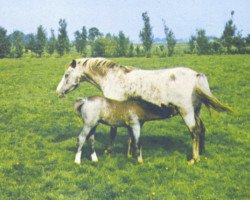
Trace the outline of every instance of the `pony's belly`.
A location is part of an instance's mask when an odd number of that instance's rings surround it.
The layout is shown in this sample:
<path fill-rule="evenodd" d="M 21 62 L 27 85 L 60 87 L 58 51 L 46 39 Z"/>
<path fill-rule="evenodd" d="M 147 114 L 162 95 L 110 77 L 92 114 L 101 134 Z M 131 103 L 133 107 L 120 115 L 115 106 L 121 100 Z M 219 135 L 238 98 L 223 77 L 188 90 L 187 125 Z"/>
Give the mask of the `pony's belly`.
<path fill-rule="evenodd" d="M 126 127 L 127 126 L 126 122 L 117 120 L 112 120 L 108 121 L 104 120 L 100 120 L 100 123 L 110 126 L 119 127 Z"/>

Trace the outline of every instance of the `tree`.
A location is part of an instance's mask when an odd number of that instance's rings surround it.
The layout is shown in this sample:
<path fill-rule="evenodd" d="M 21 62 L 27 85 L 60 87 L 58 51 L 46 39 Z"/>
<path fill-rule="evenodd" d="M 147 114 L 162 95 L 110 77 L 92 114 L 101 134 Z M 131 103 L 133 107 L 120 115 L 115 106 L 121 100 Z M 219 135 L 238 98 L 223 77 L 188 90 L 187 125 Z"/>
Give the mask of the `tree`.
<path fill-rule="evenodd" d="M 129 48 L 128 56 L 131 57 L 135 56 L 134 55 L 134 47 L 133 43 L 130 43 Z"/>
<path fill-rule="evenodd" d="M 207 54 L 208 54 L 209 50 L 209 42 L 207 36 L 206 38 L 206 34 L 205 30 L 201 29 L 198 29 L 197 31 L 197 35 L 196 39 L 197 47 L 198 54 L 202 55 Z"/>
<path fill-rule="evenodd" d="M 231 11 L 231 19 L 226 23 L 221 39 L 222 40 L 222 44 L 226 47 L 227 51 L 227 53 L 231 53 L 231 49 L 233 45 L 233 38 L 235 34 L 236 30 L 236 26 L 234 25 L 233 20 L 234 11 Z"/>
<path fill-rule="evenodd" d="M 93 41 L 99 37 L 103 36 L 102 35 L 102 34 L 99 30 L 99 29 L 95 27 L 91 27 L 93 28 L 90 28 L 88 32 L 89 32 L 88 37 L 89 40 L 92 41 Z"/>
<path fill-rule="evenodd" d="M 34 34 L 29 34 L 25 36 L 25 49 L 27 53 L 29 49 L 31 51 L 34 52 L 35 52 L 36 44 L 36 40 Z"/>
<path fill-rule="evenodd" d="M 190 37 L 188 44 L 189 48 L 189 52 L 192 53 L 196 52 L 195 51 L 196 45 L 196 37 L 193 35 L 191 35 L 191 39 Z"/>
<path fill-rule="evenodd" d="M 96 57 L 100 56 L 101 57 L 105 56 L 105 38 L 100 38 L 96 39 L 93 45 L 93 49 L 92 56 Z"/>
<path fill-rule="evenodd" d="M 221 54 L 223 52 L 223 48 L 222 45 L 218 39 L 214 39 L 216 40 L 209 42 L 209 53 L 214 54 Z"/>
<path fill-rule="evenodd" d="M 88 32 L 88 37 L 89 43 L 91 47 L 91 55 L 92 55 L 96 54 L 94 52 L 94 43 L 96 39 L 101 37 L 103 35 L 99 30 L 98 28 L 94 27 L 93 27 L 89 29 Z"/>
<path fill-rule="evenodd" d="M 5 57 L 10 53 L 11 45 L 9 37 L 7 35 L 7 30 L 6 30 L 2 27 L 0 27 L 0 58 L 4 58 Z"/>
<path fill-rule="evenodd" d="M 249 33 L 245 39 L 246 45 L 249 46 L 250 46 L 250 35 Z"/>
<path fill-rule="evenodd" d="M 240 32 L 236 35 L 238 36 L 233 37 L 233 39 L 232 44 L 236 47 L 237 51 L 237 53 L 244 53 L 244 50 L 246 46 L 246 43 L 242 36 Z"/>
<path fill-rule="evenodd" d="M 23 54 L 24 44 L 24 34 L 20 31 L 14 31 L 10 36 L 11 44 L 12 42 L 11 56 L 14 57 L 20 58 Z"/>
<path fill-rule="evenodd" d="M 64 19 L 60 19 L 59 22 L 59 31 L 58 29 L 59 33 L 58 36 L 57 49 L 58 53 L 60 56 L 64 55 L 64 54 L 69 52 L 69 39 L 68 37 L 66 27 L 67 29 L 67 24 L 65 20 Z"/>
<path fill-rule="evenodd" d="M 166 25 L 165 19 L 164 21 L 163 19 L 164 31 L 167 43 L 168 52 L 168 56 L 172 56 L 174 52 L 174 49 L 176 44 L 176 40 L 174 34 Z"/>
<path fill-rule="evenodd" d="M 47 41 L 46 34 L 45 30 L 41 24 L 37 29 L 36 42 L 36 44 L 35 53 L 38 54 L 38 55 L 40 58 L 45 49 L 46 41 Z"/>
<path fill-rule="evenodd" d="M 141 52 L 140 47 L 141 46 L 137 45 L 135 50 L 136 52 L 136 56 L 139 57 L 141 56 Z"/>
<path fill-rule="evenodd" d="M 54 31 L 55 30 L 51 29 L 51 35 L 48 41 L 48 44 L 47 49 L 49 54 L 52 55 L 54 52 L 56 48 L 57 43 L 56 42 L 56 38 L 54 32 Z"/>
<path fill-rule="evenodd" d="M 75 32 L 75 46 L 78 53 L 83 53 L 86 48 L 87 42 L 87 32 L 85 27 L 83 27 L 82 30 L 82 32 L 78 31 Z"/>
<path fill-rule="evenodd" d="M 152 28 L 150 24 L 150 19 L 147 13 L 148 12 L 144 12 L 143 14 L 142 12 L 143 23 L 144 21 L 144 26 L 142 30 L 139 35 L 143 44 L 146 55 L 148 58 L 150 55 L 150 51 L 152 46 L 153 40 Z"/>
<path fill-rule="evenodd" d="M 126 56 L 128 51 L 129 43 L 129 38 L 126 37 L 122 31 L 120 31 L 117 39 L 117 56 Z"/>

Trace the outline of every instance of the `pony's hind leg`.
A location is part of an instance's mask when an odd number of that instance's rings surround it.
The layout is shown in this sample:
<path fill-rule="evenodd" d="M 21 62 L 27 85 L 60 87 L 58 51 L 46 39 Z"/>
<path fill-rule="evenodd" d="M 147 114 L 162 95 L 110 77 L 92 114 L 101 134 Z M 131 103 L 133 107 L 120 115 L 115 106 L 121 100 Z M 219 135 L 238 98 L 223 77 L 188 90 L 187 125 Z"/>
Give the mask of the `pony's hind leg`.
<path fill-rule="evenodd" d="M 90 127 L 86 125 L 85 125 L 80 134 L 78 138 L 78 147 L 77 152 L 75 156 L 75 163 L 80 164 L 81 162 L 82 147 L 91 129 L 91 127 Z"/>
<path fill-rule="evenodd" d="M 200 145 L 200 129 L 199 125 L 196 121 L 195 117 L 194 112 L 190 111 L 192 112 L 187 112 L 187 114 L 183 115 L 182 116 L 187 126 L 188 127 L 191 134 L 192 140 L 192 158 L 189 162 L 189 164 L 194 164 L 194 162 L 198 162 L 200 159 L 200 149 L 199 151 Z"/>
<path fill-rule="evenodd" d="M 199 128 L 199 155 L 203 154 L 205 151 L 205 127 L 202 121 L 198 116 L 196 119 L 197 125 Z"/>
<path fill-rule="evenodd" d="M 131 158 L 133 155 L 133 146 L 135 142 L 134 143 L 134 139 L 132 129 L 128 128 L 128 141 L 127 154 L 128 158 Z"/>
<path fill-rule="evenodd" d="M 115 138 L 117 134 L 117 127 L 111 127 L 110 130 L 110 141 L 109 145 L 105 151 L 105 153 L 112 153 L 114 142 Z"/>
<path fill-rule="evenodd" d="M 142 149 L 140 139 L 140 132 L 141 126 L 140 128 L 140 123 L 136 124 L 135 124 L 131 127 L 132 129 L 133 134 L 134 138 L 135 149 L 136 155 L 138 162 L 139 163 L 143 163 L 142 153 Z"/>

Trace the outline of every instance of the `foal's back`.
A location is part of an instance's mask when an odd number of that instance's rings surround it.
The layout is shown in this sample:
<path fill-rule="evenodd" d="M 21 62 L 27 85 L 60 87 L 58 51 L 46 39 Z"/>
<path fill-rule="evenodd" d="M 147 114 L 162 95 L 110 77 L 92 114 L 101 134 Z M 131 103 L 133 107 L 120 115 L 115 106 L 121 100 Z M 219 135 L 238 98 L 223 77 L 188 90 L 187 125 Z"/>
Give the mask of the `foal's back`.
<path fill-rule="evenodd" d="M 79 105 L 78 110 L 85 113 L 85 115 L 95 117 L 93 116 L 98 115 L 100 122 L 110 125 L 119 126 L 125 126 L 129 124 L 135 120 L 142 122 L 161 119 L 169 118 L 177 114 L 177 109 L 173 106 L 169 106 L 159 107 L 153 104 L 144 101 L 138 100 L 133 100 L 119 101 L 108 99 L 104 97 L 96 96 L 90 96 L 85 99 L 83 109 Z"/>

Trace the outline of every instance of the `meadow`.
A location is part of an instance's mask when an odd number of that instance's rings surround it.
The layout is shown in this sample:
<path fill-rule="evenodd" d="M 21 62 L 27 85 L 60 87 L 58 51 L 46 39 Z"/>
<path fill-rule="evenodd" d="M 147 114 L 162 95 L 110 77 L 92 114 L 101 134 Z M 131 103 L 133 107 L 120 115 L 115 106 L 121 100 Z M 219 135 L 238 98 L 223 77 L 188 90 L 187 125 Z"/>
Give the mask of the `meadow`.
<path fill-rule="evenodd" d="M 250 138 L 249 134 L 250 102 L 250 89 L 249 85 L 250 69 L 250 55 L 242 55 L 200 56 L 194 55 L 181 55 L 168 58 L 117 58 L 111 59 L 120 64 L 135 66 L 143 68 L 160 68 L 176 66 L 187 66 L 197 71 L 205 73 L 208 77 L 211 89 L 214 95 L 223 102 L 235 109 L 236 115 L 229 115 L 212 111 L 211 116 L 204 106 L 201 115 L 206 128 L 206 151 L 200 162 L 192 166 L 187 165 L 187 160 L 190 156 L 191 150 L 191 137 L 180 116 L 168 120 L 149 122 L 144 125 L 141 135 L 143 148 L 144 163 L 138 165 L 135 158 L 127 158 L 127 129 L 119 128 L 115 144 L 114 151 L 111 155 L 106 155 L 104 151 L 108 143 L 109 133 L 109 128 L 103 125 L 97 127 L 96 140 L 96 148 L 99 159 L 98 163 L 91 163 L 89 145 L 84 145 L 81 165 L 75 165 L 74 160 L 76 149 L 76 139 L 83 125 L 81 120 L 75 112 L 72 105 L 73 101 L 79 97 L 102 94 L 98 90 L 88 83 L 84 83 L 75 91 L 62 98 L 56 96 L 55 90 L 64 72 L 66 64 L 78 56 L 70 55 L 60 58 L 40 58 L 0 59 L 0 199 L 38 200 L 51 199 L 72 199 L 76 200 L 93 199 L 120 199 L 171 199 L 250 199 L 250 176 L 249 172 L 250 160 L 249 150 Z"/>

